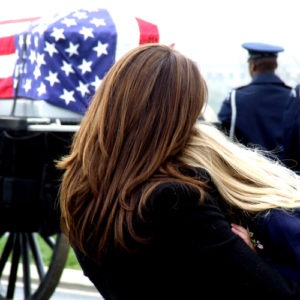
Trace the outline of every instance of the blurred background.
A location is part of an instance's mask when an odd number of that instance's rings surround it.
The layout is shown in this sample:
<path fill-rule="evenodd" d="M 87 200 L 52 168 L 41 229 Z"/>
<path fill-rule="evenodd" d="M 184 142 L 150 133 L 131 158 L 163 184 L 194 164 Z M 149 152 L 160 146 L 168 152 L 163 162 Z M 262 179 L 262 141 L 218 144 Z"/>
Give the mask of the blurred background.
<path fill-rule="evenodd" d="M 117 13 L 133 15 L 158 25 L 162 43 L 175 43 L 175 48 L 194 59 L 198 64 L 209 86 L 209 104 L 217 112 L 220 104 L 231 88 L 245 84 L 250 80 L 247 67 L 247 53 L 240 45 L 245 42 L 257 42 L 272 43 L 284 47 L 285 51 L 279 54 L 279 67 L 277 72 L 287 84 L 294 85 L 300 81 L 300 44 L 298 40 L 299 32 L 299 12 L 300 4 L 299 0 L 243 0 L 239 1 L 231 0 L 203 0 L 199 1 L 189 0 L 99 0 L 9 0 L 2 7 L 0 13 L 1 20 L 38 16 L 82 7 L 97 6 L 112 9 Z"/>

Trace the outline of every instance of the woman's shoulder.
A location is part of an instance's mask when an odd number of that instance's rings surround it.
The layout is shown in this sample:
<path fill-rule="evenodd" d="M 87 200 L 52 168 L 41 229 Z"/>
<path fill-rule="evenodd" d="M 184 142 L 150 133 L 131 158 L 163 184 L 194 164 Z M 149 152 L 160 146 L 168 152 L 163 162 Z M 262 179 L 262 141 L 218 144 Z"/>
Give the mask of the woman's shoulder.
<path fill-rule="evenodd" d="M 153 192 L 150 197 L 150 204 L 153 208 L 166 211 L 167 210 L 175 210 L 179 211 L 182 209 L 199 209 L 203 210 L 207 209 L 209 210 L 213 208 L 219 210 L 218 201 L 215 189 L 211 187 L 210 191 L 202 189 L 200 190 L 191 185 L 187 183 L 180 182 L 174 181 L 170 181 L 159 184 Z M 205 177 L 203 177 L 203 179 L 208 179 Z M 201 196 L 202 196 L 202 200 L 200 200 Z M 202 192 L 204 195 L 201 195 Z M 200 175 L 205 176 L 207 175 Z"/>

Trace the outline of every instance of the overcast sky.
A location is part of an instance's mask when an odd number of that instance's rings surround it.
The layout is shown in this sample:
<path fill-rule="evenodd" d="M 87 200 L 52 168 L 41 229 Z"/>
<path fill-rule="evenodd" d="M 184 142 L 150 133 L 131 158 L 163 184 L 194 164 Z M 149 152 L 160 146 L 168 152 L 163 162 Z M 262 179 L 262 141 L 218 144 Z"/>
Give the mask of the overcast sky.
<path fill-rule="evenodd" d="M 290 76 L 292 68 L 300 71 L 300 0 L 157 0 L 43 0 L 8 0 L 0 9 L 0 19 L 10 19 L 28 16 L 39 16 L 80 7 L 84 8 L 99 3 L 99 7 L 110 9 L 121 14 L 129 14 L 157 24 L 162 38 L 162 42 L 175 43 L 175 47 L 197 61 L 206 75 L 212 71 L 234 73 L 236 69 L 227 66 L 240 66 L 247 74 L 247 53 L 240 45 L 245 42 L 258 42 L 271 43 L 284 47 L 285 51 L 279 55 L 279 74 L 288 84 L 293 85 L 298 81 L 300 75 Z M 228 75 L 224 76 L 216 80 L 207 76 L 212 98 L 221 99 L 231 87 L 246 83 L 233 80 L 226 83 L 224 79 Z M 248 81 L 247 77 L 241 76 L 243 80 Z"/>
<path fill-rule="evenodd" d="M 158 24 L 163 34 L 173 38 L 178 48 L 200 62 L 213 61 L 226 64 L 238 59 L 244 58 L 245 52 L 240 46 L 243 42 L 256 41 L 278 44 L 284 47 L 286 55 L 300 61 L 300 44 L 299 40 L 300 16 L 300 0 L 294 0 L 210 0 L 203 0 L 199 1 L 189 0 L 98 0 L 100 6 L 117 8 L 122 13 L 133 14 L 141 18 L 145 18 Z M 1 7 L 0 18 L 4 19 L 28 15 L 44 14 L 72 7 L 78 7 L 98 2 L 94 0 L 9 0 Z"/>

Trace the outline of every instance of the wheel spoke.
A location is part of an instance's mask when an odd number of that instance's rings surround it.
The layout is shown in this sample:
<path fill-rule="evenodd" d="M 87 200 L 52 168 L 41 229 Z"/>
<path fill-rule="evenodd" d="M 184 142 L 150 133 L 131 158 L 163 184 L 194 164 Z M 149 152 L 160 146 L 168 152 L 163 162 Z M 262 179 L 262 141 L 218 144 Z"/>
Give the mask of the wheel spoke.
<path fill-rule="evenodd" d="M 52 249 L 56 248 L 55 247 L 56 241 L 52 236 L 47 236 L 41 235 L 41 236 L 48 246 Z"/>
<path fill-rule="evenodd" d="M 31 233 L 27 233 L 27 236 L 32 254 L 35 265 L 39 276 L 40 280 L 45 277 L 45 271 L 43 259 L 41 250 L 38 242 L 37 237 L 35 233 L 29 234 Z"/>
<path fill-rule="evenodd" d="M 21 251 L 20 246 L 20 236 L 17 232 L 15 239 L 14 240 L 14 245 L 13 249 L 12 260 L 9 278 L 7 293 L 7 297 L 8 299 L 12 299 L 14 295 L 15 288 L 17 277 L 18 266 L 20 258 Z"/>
<path fill-rule="evenodd" d="M 25 299 L 31 295 L 31 284 L 30 267 L 29 252 L 28 241 L 25 233 L 21 233 L 20 235 L 21 239 L 21 253 L 22 257 L 23 273 L 24 294 Z"/>
<path fill-rule="evenodd" d="M 0 263 L 0 279 L 2 276 L 2 274 L 5 267 L 5 265 L 9 258 L 9 256 L 12 251 L 14 243 L 15 238 L 15 234 L 11 233 L 13 234 L 9 234 L 9 237 L 7 238 L 5 246 L 1 256 Z"/>
<path fill-rule="evenodd" d="M 0 250 L 0 278 L 1 284 L 0 295 L 0 299 L 13 299 L 20 296 L 20 289 L 17 290 L 17 283 L 22 282 L 22 291 L 24 299 L 28 299 L 42 300 L 50 298 L 59 282 L 66 261 L 68 256 L 69 246 L 67 238 L 60 233 L 49 237 L 41 235 L 35 232 L 10 232 L 0 236 L 3 247 Z M 35 281 L 35 276 L 32 267 L 35 267 L 40 278 L 37 287 L 33 284 Z M 51 251 L 48 255 L 44 257 L 44 246 L 48 247 Z M 46 268 L 46 261 L 51 254 L 49 264 Z M 22 272 L 19 272 L 19 264 L 22 264 Z"/>

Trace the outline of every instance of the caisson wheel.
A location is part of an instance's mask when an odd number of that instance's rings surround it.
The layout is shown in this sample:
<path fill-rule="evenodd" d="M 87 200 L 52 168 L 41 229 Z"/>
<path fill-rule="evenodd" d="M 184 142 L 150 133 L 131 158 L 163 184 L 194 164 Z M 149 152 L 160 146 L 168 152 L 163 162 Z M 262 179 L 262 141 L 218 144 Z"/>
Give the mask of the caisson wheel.
<path fill-rule="evenodd" d="M 48 300 L 50 298 L 58 284 L 67 260 L 69 249 L 69 244 L 66 237 L 60 233 L 50 236 L 44 236 L 40 234 L 31 232 L 3 232 L 0 236 L 0 299 Z M 16 288 L 18 285 L 18 294 L 21 289 L 21 294 L 16 295 Z"/>

